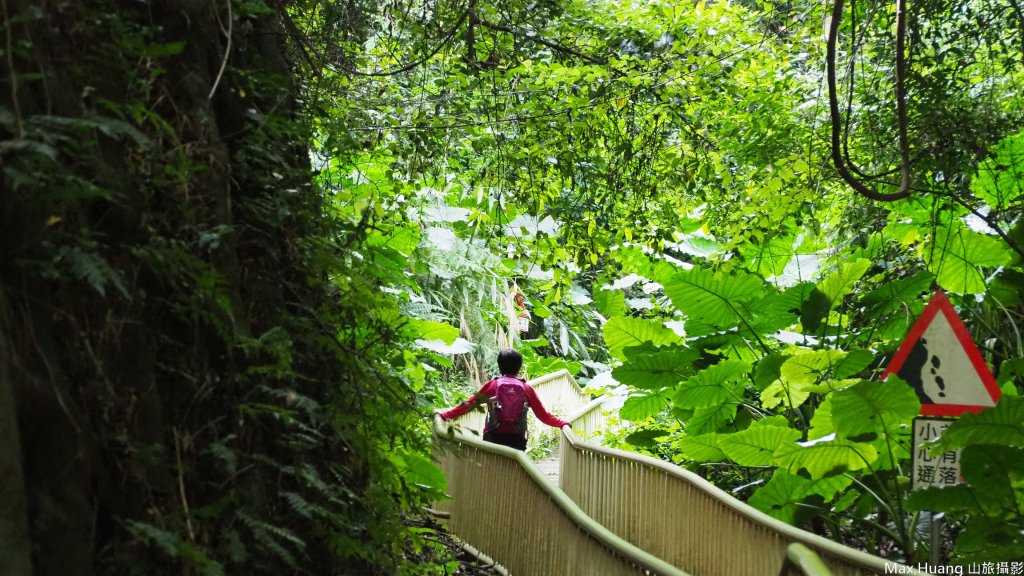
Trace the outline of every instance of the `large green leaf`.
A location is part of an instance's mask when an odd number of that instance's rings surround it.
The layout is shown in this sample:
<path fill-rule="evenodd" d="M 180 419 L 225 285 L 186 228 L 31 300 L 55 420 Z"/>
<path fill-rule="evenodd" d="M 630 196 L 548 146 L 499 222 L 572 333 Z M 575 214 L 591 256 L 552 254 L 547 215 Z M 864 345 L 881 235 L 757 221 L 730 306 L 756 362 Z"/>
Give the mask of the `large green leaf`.
<path fill-rule="evenodd" d="M 781 470 L 777 470 L 767 484 L 757 490 L 748 500 L 749 504 L 771 516 L 791 524 L 797 524 L 799 512 L 804 511 L 810 514 L 801 507 L 807 495 L 807 486 L 812 481 Z"/>
<path fill-rule="evenodd" d="M 843 351 L 834 349 L 806 351 L 790 356 L 782 365 L 780 371 L 781 378 L 790 384 L 806 384 L 811 385 L 815 384 L 831 375 L 836 366 L 846 357 L 847 353 Z"/>
<path fill-rule="evenodd" d="M 805 385 L 792 384 L 787 381 L 782 379 L 778 379 L 761 391 L 760 398 L 763 406 L 769 409 L 773 409 L 781 405 L 786 408 L 794 409 L 802 405 L 810 396 L 810 392 Z"/>
<path fill-rule="evenodd" d="M 446 478 L 444 472 L 433 462 L 428 458 L 422 455 L 413 453 L 407 453 L 400 456 L 399 467 L 406 482 L 429 488 L 436 493 L 443 495 L 446 487 Z"/>
<path fill-rule="evenodd" d="M 440 340 L 447 345 L 451 345 L 459 335 L 460 330 L 446 323 L 419 319 L 409 319 L 406 323 L 403 332 L 412 339 L 435 340 Z"/>
<path fill-rule="evenodd" d="M 791 314 L 794 324 L 801 311 L 802 306 L 816 288 L 815 284 L 811 282 L 802 282 L 788 288 L 784 291 L 772 296 L 768 305 L 768 312 L 774 314 Z"/>
<path fill-rule="evenodd" d="M 652 389 L 674 387 L 693 373 L 693 363 L 699 353 L 696 349 L 673 349 L 634 357 L 626 361 L 623 365 L 613 369 L 612 374 L 617 381 L 640 389 Z"/>
<path fill-rule="evenodd" d="M 594 294 L 594 302 L 599 312 L 607 318 L 624 315 L 626 310 L 624 294 L 622 290 L 615 290 L 595 289 Z"/>
<path fill-rule="evenodd" d="M 642 428 L 626 436 L 625 441 L 632 446 L 647 449 L 654 449 L 660 444 L 659 439 L 669 436 L 670 432 L 664 429 L 656 428 Z"/>
<path fill-rule="evenodd" d="M 738 403 L 734 402 L 726 402 L 717 405 L 696 409 L 693 415 L 687 423 L 686 430 L 687 434 L 694 435 L 701 435 L 718 432 L 722 426 L 730 422 L 735 418 L 738 407 Z"/>
<path fill-rule="evenodd" d="M 747 313 L 742 304 L 761 298 L 764 293 L 764 283 L 759 277 L 748 274 L 727 275 L 698 267 L 692 269 L 680 271 L 671 276 L 663 283 L 665 292 L 676 308 L 682 311 L 690 318 L 694 318 L 720 328 L 728 328 L 736 325 L 740 320 L 741 316 Z"/>
<path fill-rule="evenodd" d="M 910 277 L 886 282 L 861 298 L 861 304 L 869 307 L 874 314 L 886 314 L 906 309 L 915 303 L 918 303 L 921 296 L 929 291 L 934 277 L 930 272 L 921 271 Z"/>
<path fill-rule="evenodd" d="M 781 376 L 781 366 L 790 356 L 786 354 L 776 352 L 766 356 L 757 362 L 754 372 L 754 387 L 759 390 L 764 389 Z"/>
<path fill-rule="evenodd" d="M 846 262 L 840 265 L 839 269 L 831 273 L 818 284 L 819 288 L 834 306 L 841 298 L 852 291 L 855 285 L 871 265 L 870 260 L 862 258 L 850 262 Z"/>
<path fill-rule="evenodd" d="M 786 265 L 794 255 L 794 237 L 789 234 L 783 233 L 773 236 L 769 241 L 756 244 L 747 244 L 740 252 L 751 264 L 750 270 L 764 277 L 774 276 L 782 273 Z"/>
<path fill-rule="evenodd" d="M 767 484 L 756 491 L 747 502 L 762 511 L 778 519 L 794 524 L 798 523 L 800 512 L 805 511 L 808 515 L 814 512 L 801 505 L 814 495 L 826 502 L 832 500 L 836 494 L 848 487 L 852 481 L 843 475 L 822 479 L 810 479 L 782 470 L 776 470 Z"/>
<path fill-rule="evenodd" d="M 393 225 L 385 232 L 374 230 L 367 237 L 367 245 L 376 246 L 388 247 L 398 252 L 404 256 L 410 256 L 420 242 L 420 227 L 412 223 L 408 223 L 403 225 Z"/>
<path fill-rule="evenodd" d="M 967 518 L 957 538 L 953 551 L 960 563 L 975 566 L 990 566 L 996 563 L 1013 565 L 1021 560 L 1021 550 L 1024 550 L 1024 534 L 1021 530 L 1019 522 L 1006 522 L 993 518 L 979 515 Z"/>
<path fill-rule="evenodd" d="M 1017 515 L 1024 515 L 1024 449 L 1019 448 L 994 445 L 972 445 L 962 450 L 960 467 L 964 480 L 974 491 L 979 504 L 988 515 L 997 516 L 1011 510 Z"/>
<path fill-rule="evenodd" d="M 938 445 L 943 452 L 973 444 L 987 444 L 1024 447 L 1024 397 L 1003 396 L 995 407 L 986 408 L 976 414 L 966 413 L 944 431 Z"/>
<path fill-rule="evenodd" d="M 996 210 L 1003 210 L 1015 203 L 1019 204 L 1021 197 L 1024 193 L 1024 133 L 1019 133 L 1005 138 L 990 149 L 990 156 L 981 162 L 971 184 L 972 191 L 987 204 Z"/>
<path fill-rule="evenodd" d="M 773 286 L 767 285 L 765 291 L 771 293 L 749 305 L 752 320 L 747 322 L 756 334 L 772 334 L 780 330 L 786 329 L 792 326 L 798 321 L 794 312 L 775 305 L 780 294 L 774 291 Z"/>
<path fill-rule="evenodd" d="M 869 350 L 858 349 L 847 350 L 847 356 L 837 361 L 834 368 L 833 377 L 837 379 L 844 379 L 849 378 L 859 373 L 869 366 L 875 360 L 875 354 Z"/>
<path fill-rule="evenodd" d="M 832 395 L 830 394 L 816 407 L 810 422 L 810 428 L 808 432 L 808 439 L 818 439 L 829 435 L 835 433 L 835 427 L 833 423 L 832 408 Z"/>
<path fill-rule="evenodd" d="M 688 379 L 676 389 L 673 399 L 675 405 L 685 408 L 700 408 L 714 405 L 727 401 L 737 401 L 741 396 L 743 384 L 736 381 L 746 374 L 750 367 L 744 362 L 733 360 L 726 360 L 699 372 Z"/>
<path fill-rule="evenodd" d="M 639 396 L 634 396 L 627 398 L 620 410 L 620 416 L 623 420 L 632 421 L 641 421 L 646 419 L 659 413 L 667 407 L 667 400 L 659 393 Z"/>
<path fill-rule="evenodd" d="M 814 333 L 818 330 L 822 323 L 828 316 L 831 306 L 831 302 L 826 294 L 819 289 L 815 288 L 808 296 L 801 306 L 800 311 L 800 322 L 804 333 Z"/>
<path fill-rule="evenodd" d="M 776 450 L 784 444 L 795 442 L 801 437 L 800 431 L 788 427 L 772 426 L 759 426 L 755 424 L 748 429 L 730 434 L 719 435 L 718 445 L 725 454 L 733 461 L 743 466 L 767 466 L 771 464 Z"/>
<path fill-rule="evenodd" d="M 837 440 L 817 440 L 801 444 L 795 443 L 781 446 L 775 457 L 775 464 L 794 473 L 804 469 L 813 479 L 821 478 L 863 469 L 871 465 L 878 457 L 876 449 L 871 445 L 836 439 Z"/>
<path fill-rule="evenodd" d="M 978 499 L 969 486 L 961 484 L 943 488 L 931 487 L 918 490 L 911 493 L 907 501 L 909 508 L 913 510 L 927 510 L 935 512 L 970 512 L 979 511 Z"/>
<path fill-rule="evenodd" d="M 1024 274 L 1020 271 L 1010 268 L 1003 268 L 997 277 L 990 280 L 986 299 L 991 298 L 997 302 L 1001 307 L 1010 308 L 1021 305 L 1022 301 L 1022 288 L 1024 288 Z"/>
<path fill-rule="evenodd" d="M 941 228 L 935 231 L 933 241 L 922 246 L 922 255 L 930 271 L 935 274 L 937 283 L 949 292 L 960 294 L 980 294 L 986 290 L 985 277 L 980 267 L 996 267 L 1009 263 L 1011 254 L 1005 243 L 997 238 L 981 234 L 959 225 L 956 229 Z"/>
<path fill-rule="evenodd" d="M 914 390 L 904 382 L 893 376 L 885 381 L 862 380 L 858 384 L 830 394 L 832 419 L 836 431 L 841 437 L 855 438 L 882 433 L 893 434 L 902 425 L 909 425 L 920 409 L 920 402 Z"/>
<path fill-rule="evenodd" d="M 718 434 L 712 433 L 694 436 L 687 435 L 680 439 L 676 444 L 679 450 L 688 458 L 697 462 L 716 462 L 725 460 L 725 455 L 718 446 L 717 442 Z"/>
<path fill-rule="evenodd" d="M 649 342 L 655 345 L 662 345 L 674 342 L 678 342 L 682 339 L 670 329 L 665 327 L 660 320 L 618 316 L 610 319 L 606 322 L 602 330 L 609 352 L 615 357 L 621 360 L 626 359 L 622 349 L 628 346 L 637 346 Z"/>

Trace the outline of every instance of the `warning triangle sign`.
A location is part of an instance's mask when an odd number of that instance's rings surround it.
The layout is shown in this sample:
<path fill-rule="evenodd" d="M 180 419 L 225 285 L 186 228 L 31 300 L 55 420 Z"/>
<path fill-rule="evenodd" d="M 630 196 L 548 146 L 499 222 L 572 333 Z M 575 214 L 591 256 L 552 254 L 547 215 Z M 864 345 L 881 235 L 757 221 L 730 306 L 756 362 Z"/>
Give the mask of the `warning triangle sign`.
<path fill-rule="evenodd" d="M 1001 391 L 970 335 L 943 291 L 937 291 L 900 346 L 882 377 L 886 378 L 890 374 L 896 374 L 914 388 L 921 402 L 921 415 L 956 417 L 966 412 L 977 412 L 998 402 Z"/>

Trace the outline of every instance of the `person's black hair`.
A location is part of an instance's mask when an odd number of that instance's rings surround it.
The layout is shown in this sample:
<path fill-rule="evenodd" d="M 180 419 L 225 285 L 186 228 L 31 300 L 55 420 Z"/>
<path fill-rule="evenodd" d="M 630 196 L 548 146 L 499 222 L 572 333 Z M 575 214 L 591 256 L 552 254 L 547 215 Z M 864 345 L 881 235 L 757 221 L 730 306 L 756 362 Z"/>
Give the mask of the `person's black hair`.
<path fill-rule="evenodd" d="M 523 360 L 521 355 L 518 351 L 511 349 L 500 350 L 497 360 L 500 373 L 505 376 L 517 376 L 521 370 Z"/>

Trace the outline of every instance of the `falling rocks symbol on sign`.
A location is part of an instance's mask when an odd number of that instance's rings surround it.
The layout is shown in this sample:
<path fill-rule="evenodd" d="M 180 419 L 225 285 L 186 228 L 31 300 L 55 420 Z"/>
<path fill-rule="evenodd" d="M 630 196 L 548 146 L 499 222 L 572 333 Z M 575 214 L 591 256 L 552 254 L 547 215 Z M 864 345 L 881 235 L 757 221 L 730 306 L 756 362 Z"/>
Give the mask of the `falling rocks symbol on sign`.
<path fill-rule="evenodd" d="M 898 376 L 912 386 L 921 402 L 931 404 L 946 396 L 945 390 L 946 384 L 940 372 L 941 362 L 938 356 L 929 353 L 926 338 L 920 338 L 913 346 L 904 363 L 898 372 Z"/>

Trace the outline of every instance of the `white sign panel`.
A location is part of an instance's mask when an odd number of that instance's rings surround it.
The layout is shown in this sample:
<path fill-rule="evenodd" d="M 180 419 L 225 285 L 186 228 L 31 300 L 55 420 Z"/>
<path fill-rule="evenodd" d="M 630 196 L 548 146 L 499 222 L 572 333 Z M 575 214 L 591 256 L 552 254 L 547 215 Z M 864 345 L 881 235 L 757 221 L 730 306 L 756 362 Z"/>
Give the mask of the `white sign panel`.
<path fill-rule="evenodd" d="M 960 449 L 932 455 L 923 444 L 938 439 L 941 435 L 955 420 L 936 418 L 918 417 L 913 420 L 913 446 L 911 483 L 914 490 L 930 487 L 947 487 L 963 483 L 960 471 Z"/>

